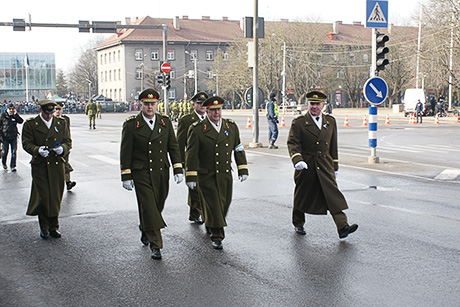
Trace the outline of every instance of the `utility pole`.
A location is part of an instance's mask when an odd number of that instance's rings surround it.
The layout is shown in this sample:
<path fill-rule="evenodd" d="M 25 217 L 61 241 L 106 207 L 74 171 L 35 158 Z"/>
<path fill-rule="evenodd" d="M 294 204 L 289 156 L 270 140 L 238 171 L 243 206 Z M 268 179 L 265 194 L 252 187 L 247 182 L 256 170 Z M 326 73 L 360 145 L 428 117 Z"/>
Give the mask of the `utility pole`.
<path fill-rule="evenodd" d="M 167 28 L 165 24 L 162 25 L 163 33 L 163 62 L 166 63 L 167 61 Z M 164 95 L 165 113 L 168 117 L 169 115 L 169 90 L 165 84 L 164 89 Z"/>
<path fill-rule="evenodd" d="M 258 15 L 258 0 L 254 0 L 254 9 L 253 28 L 254 50 L 254 56 L 253 79 L 253 116 L 254 120 L 253 135 L 253 142 L 248 145 L 252 148 L 262 147 L 262 145 L 259 141 L 259 116 L 258 103 L 259 99 L 258 84 L 258 31 L 259 33 L 258 24 L 259 20 Z"/>

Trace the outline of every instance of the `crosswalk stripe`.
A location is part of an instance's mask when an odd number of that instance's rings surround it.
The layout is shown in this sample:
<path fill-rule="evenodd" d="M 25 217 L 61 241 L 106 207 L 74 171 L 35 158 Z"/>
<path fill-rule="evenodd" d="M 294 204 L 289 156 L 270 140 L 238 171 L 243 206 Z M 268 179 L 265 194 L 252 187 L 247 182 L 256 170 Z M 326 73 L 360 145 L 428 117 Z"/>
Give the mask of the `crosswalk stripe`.
<path fill-rule="evenodd" d="M 455 180 L 460 174 L 460 170 L 458 169 L 446 169 L 441 172 L 441 173 L 437 175 L 434 179 L 439 180 Z"/>

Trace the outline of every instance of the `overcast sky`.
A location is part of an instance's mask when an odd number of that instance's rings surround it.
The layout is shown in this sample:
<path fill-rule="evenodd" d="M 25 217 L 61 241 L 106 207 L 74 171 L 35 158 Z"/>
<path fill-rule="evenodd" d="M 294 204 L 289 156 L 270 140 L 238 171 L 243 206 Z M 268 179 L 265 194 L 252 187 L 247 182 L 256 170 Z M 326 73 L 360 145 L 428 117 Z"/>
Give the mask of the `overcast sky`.
<path fill-rule="evenodd" d="M 0 13 L 0 22 L 10 22 L 15 18 L 23 18 L 27 20 L 30 12 L 32 22 L 41 23 L 58 23 L 77 24 L 79 20 L 100 21 L 121 21 L 125 24 L 125 17 L 143 17 L 147 15 L 154 18 L 169 18 L 186 15 L 191 19 L 199 19 L 203 16 L 209 16 L 213 19 L 220 19 L 225 16 L 232 20 L 239 20 L 244 16 L 254 16 L 254 1 L 248 0 L 165 0 L 109 1 L 81 0 L 77 1 L 47 0 L 17 0 L 15 1 L 3 1 Z M 81 49 L 100 34 L 79 33 L 77 29 L 64 29 L 34 28 L 30 31 L 22 32 L 13 32 L 12 27 L 0 27 L 0 34 L 2 38 L 0 52 L 52 52 L 56 54 L 56 68 L 67 70 L 73 67 L 73 62 L 77 59 Z M 259 0 L 259 16 L 269 20 L 289 19 L 290 21 L 301 20 L 314 20 L 328 23 L 339 20 L 347 24 L 356 21 L 361 21 L 364 25 L 366 16 L 366 0 Z M 428 0 L 389 0 L 389 22 L 398 25 L 407 25 L 419 11 L 419 3 L 423 3 Z"/>

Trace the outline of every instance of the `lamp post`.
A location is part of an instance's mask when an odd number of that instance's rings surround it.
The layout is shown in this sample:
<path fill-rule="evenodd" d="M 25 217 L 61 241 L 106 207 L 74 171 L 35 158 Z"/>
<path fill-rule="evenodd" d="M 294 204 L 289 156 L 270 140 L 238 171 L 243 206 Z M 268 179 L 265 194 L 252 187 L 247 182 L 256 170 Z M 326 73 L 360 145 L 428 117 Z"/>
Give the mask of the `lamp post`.
<path fill-rule="evenodd" d="M 195 93 L 193 94 L 197 94 L 197 80 L 198 82 L 197 77 L 197 61 L 196 56 L 194 59 L 190 59 L 194 62 L 194 73 L 195 89 Z M 191 58 L 192 56 L 192 54 L 190 52 L 186 51 L 185 52 L 185 53 L 190 55 Z"/>
<path fill-rule="evenodd" d="M 286 42 L 279 37 L 279 36 L 274 33 L 271 35 L 276 37 L 283 42 L 283 70 L 281 74 L 283 79 L 282 92 L 282 97 L 283 111 L 283 115 L 285 115 L 286 103 L 286 59 Z"/>
<path fill-rule="evenodd" d="M 89 89 L 87 90 L 89 90 L 88 95 L 88 100 L 91 99 L 91 88 L 92 82 L 88 79 L 85 80 L 88 82 Z"/>
<path fill-rule="evenodd" d="M 140 64 L 141 72 L 141 93 L 143 92 L 144 78 L 144 63 L 142 63 Z"/>

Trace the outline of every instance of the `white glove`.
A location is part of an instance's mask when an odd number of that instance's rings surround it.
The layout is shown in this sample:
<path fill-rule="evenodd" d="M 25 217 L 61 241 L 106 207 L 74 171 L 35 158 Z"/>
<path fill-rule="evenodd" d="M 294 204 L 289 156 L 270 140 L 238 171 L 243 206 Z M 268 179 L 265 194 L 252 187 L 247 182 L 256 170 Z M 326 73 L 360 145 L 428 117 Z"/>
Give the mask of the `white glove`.
<path fill-rule="evenodd" d="M 175 175 L 174 176 L 174 180 L 175 180 L 177 184 L 179 184 L 183 181 L 184 175 L 182 174 L 177 174 Z"/>
<path fill-rule="evenodd" d="M 196 182 L 187 182 L 186 184 L 189 189 L 193 190 L 196 186 Z"/>
<path fill-rule="evenodd" d="M 39 154 L 45 158 L 49 155 L 49 150 L 45 149 L 45 146 L 41 146 L 38 151 Z"/>
<path fill-rule="evenodd" d="M 338 171 L 335 171 L 335 177 L 337 180 L 338 175 Z"/>
<path fill-rule="evenodd" d="M 122 180 L 122 185 L 126 190 L 131 191 L 133 189 L 134 185 L 134 184 L 133 180 L 124 180 L 123 182 Z"/>
<path fill-rule="evenodd" d="M 246 180 L 247 180 L 248 176 L 249 175 L 242 174 L 244 175 L 240 175 L 238 178 L 240 182 L 242 182 Z"/>
<path fill-rule="evenodd" d="M 296 163 L 294 167 L 295 167 L 295 169 L 299 171 L 303 169 L 308 169 L 308 167 L 307 163 L 303 161 L 300 161 Z"/>
<path fill-rule="evenodd" d="M 61 155 L 63 152 L 63 147 L 61 146 L 60 146 L 53 148 L 54 149 L 51 149 L 55 151 L 57 155 Z"/>

